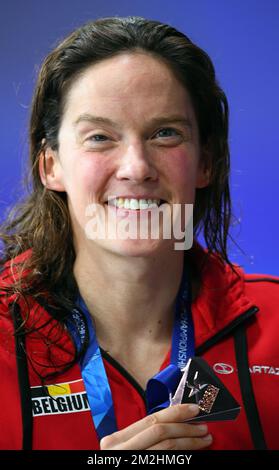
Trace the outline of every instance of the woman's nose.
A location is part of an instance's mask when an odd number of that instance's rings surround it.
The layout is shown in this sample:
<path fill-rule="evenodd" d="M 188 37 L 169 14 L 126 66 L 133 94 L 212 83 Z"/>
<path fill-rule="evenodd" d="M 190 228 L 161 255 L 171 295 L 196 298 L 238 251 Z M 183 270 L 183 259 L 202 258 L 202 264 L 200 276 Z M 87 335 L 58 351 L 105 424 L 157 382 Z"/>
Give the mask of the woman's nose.
<path fill-rule="evenodd" d="M 135 182 L 141 182 L 147 180 L 157 180 L 157 171 L 155 167 L 150 154 L 147 150 L 143 144 L 138 143 L 136 144 L 132 144 L 127 147 L 125 153 L 120 157 L 118 169 L 116 175 L 118 179 L 124 179 L 131 180 Z"/>

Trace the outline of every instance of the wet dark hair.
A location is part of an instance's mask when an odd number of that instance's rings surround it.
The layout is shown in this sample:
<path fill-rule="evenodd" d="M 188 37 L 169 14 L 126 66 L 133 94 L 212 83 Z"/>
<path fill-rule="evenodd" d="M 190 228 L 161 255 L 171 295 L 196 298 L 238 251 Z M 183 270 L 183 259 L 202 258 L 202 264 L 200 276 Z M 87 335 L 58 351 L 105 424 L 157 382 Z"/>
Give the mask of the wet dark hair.
<path fill-rule="evenodd" d="M 197 189 L 194 210 L 194 237 L 202 234 L 209 252 L 218 252 L 223 262 L 231 265 L 227 252 L 227 242 L 231 216 L 231 206 L 229 186 L 228 107 L 226 96 L 217 82 L 213 64 L 207 53 L 192 42 L 186 35 L 167 24 L 138 17 L 110 17 L 90 22 L 76 30 L 62 41 L 45 59 L 41 67 L 33 97 L 30 124 L 30 159 L 31 177 L 27 198 L 14 209 L 2 227 L 0 237 L 5 245 L 0 264 L 32 248 L 31 254 L 22 265 L 22 269 L 28 269 L 28 282 L 22 283 L 21 278 L 6 290 L 15 294 L 39 296 L 44 292 L 52 292 L 55 304 L 70 308 L 76 296 L 77 288 L 73 274 L 73 265 L 75 257 L 71 224 L 67 203 L 66 193 L 49 190 L 42 184 L 39 172 L 39 157 L 49 145 L 54 151 L 59 149 L 58 133 L 67 98 L 67 92 L 78 77 L 91 65 L 122 53 L 142 51 L 152 55 L 166 63 L 190 94 L 198 123 L 200 143 L 204 150 L 203 155 L 211 169 L 210 183 L 206 188 Z"/>

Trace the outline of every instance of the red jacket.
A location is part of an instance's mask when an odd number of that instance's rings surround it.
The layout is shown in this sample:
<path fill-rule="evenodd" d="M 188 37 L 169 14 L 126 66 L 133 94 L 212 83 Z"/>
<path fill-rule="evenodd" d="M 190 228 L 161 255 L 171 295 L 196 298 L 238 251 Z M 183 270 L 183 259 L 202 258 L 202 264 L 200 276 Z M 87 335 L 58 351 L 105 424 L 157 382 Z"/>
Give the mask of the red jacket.
<path fill-rule="evenodd" d="M 192 307 L 195 334 L 196 354 L 202 356 L 214 370 L 241 406 L 241 412 L 235 421 L 209 423 L 209 430 L 213 437 L 212 449 L 246 449 L 263 448 L 265 442 L 268 449 L 279 449 L 279 440 L 277 430 L 279 399 L 278 309 L 279 301 L 279 278 L 259 275 L 246 275 L 237 267 L 238 276 L 220 262 L 216 256 L 211 256 L 202 274 L 202 288 Z M 28 366 L 30 388 L 19 373 L 16 358 L 16 345 L 13 334 L 14 328 L 9 305 L 13 299 L 1 294 L 3 283 L 12 283 L 12 277 L 8 265 L 0 277 L 0 374 L 1 378 L 0 397 L 0 449 L 21 449 L 23 438 L 22 416 L 28 429 L 28 414 L 32 397 L 33 413 L 33 430 L 32 449 L 100 449 L 78 364 L 48 383 L 48 393 L 41 385 L 37 372 L 44 374 L 53 370 L 47 355 L 49 341 L 53 341 L 52 352 L 58 365 L 62 365 L 72 358 L 73 345 L 66 331 L 59 326 L 46 310 L 33 299 L 29 299 L 31 313 L 26 326 L 35 323 L 40 329 L 26 337 L 26 349 L 29 360 L 27 366 L 23 359 L 19 358 L 21 373 Z M 102 351 L 105 366 L 113 397 L 118 428 L 122 429 L 147 415 L 144 392 L 134 379 L 108 354 Z M 170 352 L 162 361 L 161 369 L 169 364 Z M 26 306 L 19 300 L 17 308 L 26 312 Z M 56 397 L 56 401 L 49 399 L 48 394 Z M 19 260 L 29 253 L 20 255 Z M 247 352 L 244 346 L 247 340 Z"/>

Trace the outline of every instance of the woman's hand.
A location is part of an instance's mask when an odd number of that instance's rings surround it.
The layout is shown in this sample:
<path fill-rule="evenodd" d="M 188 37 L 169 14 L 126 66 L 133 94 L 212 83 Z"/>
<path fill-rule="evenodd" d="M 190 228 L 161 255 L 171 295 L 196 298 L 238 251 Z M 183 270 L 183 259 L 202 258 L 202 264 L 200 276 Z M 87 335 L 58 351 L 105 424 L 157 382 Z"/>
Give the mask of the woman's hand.
<path fill-rule="evenodd" d="M 100 446 L 101 450 L 196 450 L 205 448 L 212 443 L 212 438 L 208 433 L 207 425 L 191 424 L 184 423 L 185 421 L 197 415 L 199 411 L 198 405 L 181 404 L 170 407 L 148 416 L 122 430 L 105 437 L 100 442 Z"/>

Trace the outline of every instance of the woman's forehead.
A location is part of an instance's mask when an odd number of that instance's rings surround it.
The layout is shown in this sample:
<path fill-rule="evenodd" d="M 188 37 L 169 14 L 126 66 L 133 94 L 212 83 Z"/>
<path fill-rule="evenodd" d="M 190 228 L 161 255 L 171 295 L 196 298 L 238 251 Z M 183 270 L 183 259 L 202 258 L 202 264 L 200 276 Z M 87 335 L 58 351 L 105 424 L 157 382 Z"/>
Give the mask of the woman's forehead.
<path fill-rule="evenodd" d="M 67 98 L 67 107 L 81 114 L 94 110 L 94 114 L 103 114 L 104 109 L 113 111 L 118 110 L 132 112 L 146 112 L 154 114 L 169 114 L 191 112 L 191 101 L 187 90 L 177 79 L 170 68 L 160 60 L 148 54 L 133 53 L 135 54 L 123 54 L 103 61 L 97 64 L 88 67 L 80 77 L 73 83 Z"/>

